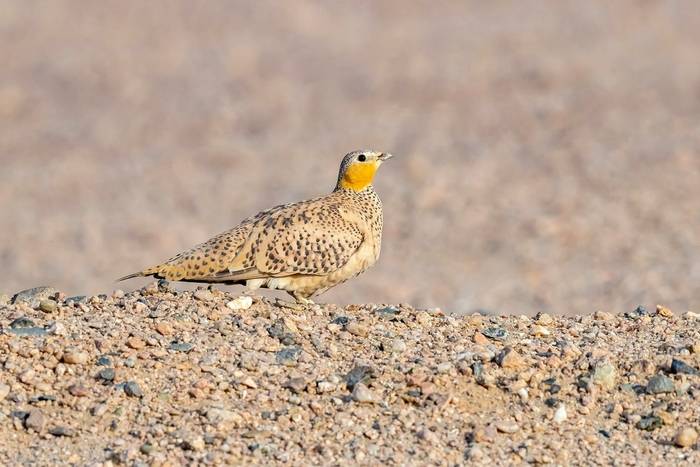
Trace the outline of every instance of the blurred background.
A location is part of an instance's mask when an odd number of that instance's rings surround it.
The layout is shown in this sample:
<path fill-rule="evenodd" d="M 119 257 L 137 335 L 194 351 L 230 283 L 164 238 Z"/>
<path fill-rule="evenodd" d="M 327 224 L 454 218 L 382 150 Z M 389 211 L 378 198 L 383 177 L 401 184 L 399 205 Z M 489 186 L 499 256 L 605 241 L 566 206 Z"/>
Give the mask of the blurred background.
<path fill-rule="evenodd" d="M 3 1 L 0 11 L 0 291 L 7 293 L 38 285 L 52 285 L 73 296 L 140 287 L 146 280 L 116 284 L 113 279 L 167 258 L 272 205 L 320 195 L 332 190 L 341 156 L 352 149 L 371 148 L 392 152 L 398 157 L 382 167 L 375 185 L 385 206 L 385 232 L 382 257 L 374 269 L 320 297 L 323 303 L 405 302 L 460 313 L 482 310 L 497 313 L 588 313 L 600 309 L 619 312 L 660 302 L 682 311 L 700 306 L 700 10 L 697 1 L 347 1 Z"/>

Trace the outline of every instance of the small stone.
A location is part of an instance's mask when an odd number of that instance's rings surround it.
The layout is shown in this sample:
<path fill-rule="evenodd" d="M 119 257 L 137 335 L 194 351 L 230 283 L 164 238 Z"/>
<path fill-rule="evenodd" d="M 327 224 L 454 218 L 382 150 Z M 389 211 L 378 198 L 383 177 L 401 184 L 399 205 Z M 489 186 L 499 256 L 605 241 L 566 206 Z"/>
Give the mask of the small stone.
<path fill-rule="evenodd" d="M 95 406 L 91 409 L 91 414 L 94 416 L 98 417 L 103 415 L 107 412 L 108 408 L 107 404 L 102 403 Z"/>
<path fill-rule="evenodd" d="M 30 368 L 24 371 L 20 374 L 18 379 L 23 383 L 26 384 L 30 385 L 34 382 L 35 372 L 34 370 Z"/>
<path fill-rule="evenodd" d="M 361 383 L 357 383 L 354 387 L 352 393 L 352 397 L 354 401 L 362 403 L 374 403 L 378 400 L 375 394 L 368 387 Z"/>
<path fill-rule="evenodd" d="M 657 374 L 650 378 L 647 384 L 646 389 L 647 394 L 656 394 L 669 393 L 675 390 L 674 384 L 672 380 L 666 376 L 661 374 Z"/>
<path fill-rule="evenodd" d="M 538 313 L 536 316 L 536 323 L 542 326 L 547 326 L 551 325 L 554 321 L 552 317 L 549 314 L 545 313 Z"/>
<path fill-rule="evenodd" d="M 0 401 L 3 401 L 9 394 L 11 389 L 9 385 L 4 383 L 0 383 Z"/>
<path fill-rule="evenodd" d="M 700 370 L 697 369 L 689 365 L 682 361 L 677 359 L 673 359 L 670 369 L 670 372 L 674 374 L 681 374 L 696 375 L 694 376 L 700 375 Z"/>
<path fill-rule="evenodd" d="M 482 333 L 487 338 L 500 341 L 505 341 L 508 336 L 508 332 L 504 329 L 497 327 L 490 327 L 483 330 Z"/>
<path fill-rule="evenodd" d="M 684 314 L 684 316 L 685 318 L 690 319 L 700 319 L 700 313 L 698 313 L 691 311 L 689 311 Z"/>
<path fill-rule="evenodd" d="M 277 352 L 275 356 L 276 363 L 281 365 L 288 366 L 296 366 L 298 362 L 299 357 L 302 351 L 300 347 L 293 346 L 291 347 L 287 347 Z"/>
<path fill-rule="evenodd" d="M 489 343 L 489 340 L 481 333 L 477 331 L 476 331 L 473 336 L 473 342 L 479 345 L 485 345 Z"/>
<path fill-rule="evenodd" d="M 345 326 L 345 330 L 351 334 L 358 337 L 366 337 L 368 334 L 368 329 L 364 326 L 354 321 L 352 321 Z"/>
<path fill-rule="evenodd" d="M 694 354 L 700 354 L 700 342 L 695 342 L 689 346 L 689 350 Z"/>
<path fill-rule="evenodd" d="M 141 445 L 140 449 L 139 449 L 142 454 L 148 455 L 152 454 L 154 450 L 154 446 L 150 443 L 145 443 Z"/>
<path fill-rule="evenodd" d="M 664 424 L 662 419 L 655 415 L 645 416 L 640 418 L 640 420 L 636 423 L 636 427 L 641 430 L 647 431 L 651 431 L 655 430 L 659 428 Z"/>
<path fill-rule="evenodd" d="M 288 389 L 294 393 L 298 394 L 302 392 L 306 389 L 306 381 L 302 378 L 291 378 L 284 383 L 283 387 Z"/>
<path fill-rule="evenodd" d="M 111 359 L 107 356 L 101 356 L 97 359 L 96 364 L 96 365 L 101 366 L 108 366 L 112 365 L 112 363 Z"/>
<path fill-rule="evenodd" d="M 211 423 L 217 424 L 218 423 L 235 423 L 237 424 L 243 421 L 241 415 L 234 411 L 229 410 L 219 407 L 212 407 L 207 410 L 206 415 L 207 420 Z"/>
<path fill-rule="evenodd" d="M 56 294 L 56 291 L 53 287 L 42 286 L 24 290 L 19 292 L 13 297 L 12 302 L 14 304 L 19 304 L 23 303 L 34 309 L 38 308 L 41 300 L 48 299 Z"/>
<path fill-rule="evenodd" d="M 317 382 L 317 392 L 322 394 L 325 393 L 331 392 L 335 390 L 337 386 L 333 383 L 328 381 L 321 381 Z"/>
<path fill-rule="evenodd" d="M 670 318 L 674 316 L 672 311 L 668 308 L 664 306 L 660 305 L 657 305 L 656 310 L 656 314 L 665 318 Z"/>
<path fill-rule="evenodd" d="M 600 310 L 599 310 L 594 313 L 594 319 L 600 321 L 609 321 L 613 319 L 614 319 L 614 315 L 610 313 Z"/>
<path fill-rule="evenodd" d="M 194 345 L 190 343 L 181 342 L 175 341 L 176 342 L 172 342 L 169 346 L 168 349 L 180 352 L 185 352 L 185 353 L 189 352 L 194 349 Z"/>
<path fill-rule="evenodd" d="M 173 333 L 173 329 L 171 325 L 169 323 L 165 322 L 157 322 L 155 325 L 155 330 L 160 334 L 164 336 L 167 336 L 172 334 Z"/>
<path fill-rule="evenodd" d="M 204 301 L 210 301 L 214 299 L 214 297 L 211 291 L 207 289 L 198 289 L 194 291 L 193 295 L 197 300 Z"/>
<path fill-rule="evenodd" d="M 108 367 L 99 371 L 97 375 L 97 378 L 107 384 L 113 382 L 115 378 L 115 372 L 114 368 Z"/>
<path fill-rule="evenodd" d="M 566 420 L 568 416 L 565 405 L 561 404 L 557 409 L 553 417 L 553 421 L 558 424 L 559 424 Z"/>
<path fill-rule="evenodd" d="M 124 384 L 124 391 L 128 396 L 138 398 L 142 398 L 144 394 L 138 383 L 133 381 L 129 381 Z"/>
<path fill-rule="evenodd" d="M 68 388 L 68 392 L 72 395 L 78 397 L 84 397 L 88 395 L 89 393 L 88 389 L 84 386 L 80 384 L 73 384 Z"/>
<path fill-rule="evenodd" d="M 512 369 L 522 368 L 525 364 L 523 357 L 521 357 L 519 353 L 510 347 L 507 347 L 496 356 L 496 361 L 501 368 Z"/>
<path fill-rule="evenodd" d="M 62 359 L 63 362 L 69 364 L 85 364 L 88 360 L 88 355 L 86 352 L 82 352 L 74 349 L 67 349 L 64 353 Z"/>
<path fill-rule="evenodd" d="M 38 433 L 42 432 L 45 425 L 45 417 L 42 411 L 38 409 L 34 408 L 29 410 L 29 413 L 27 417 L 24 422 L 24 424 L 27 429 L 31 429 Z"/>
<path fill-rule="evenodd" d="M 496 428 L 499 432 L 508 434 L 512 434 L 517 432 L 520 428 L 518 424 L 514 422 L 507 421 L 505 422 L 500 422 L 496 424 Z"/>
<path fill-rule="evenodd" d="M 247 377 L 242 380 L 241 381 L 240 383 L 245 386 L 252 389 L 257 389 L 258 387 L 257 383 L 250 377 Z"/>
<path fill-rule="evenodd" d="M 611 363 L 603 360 L 595 365 L 591 378 L 592 382 L 604 389 L 610 390 L 614 388 L 616 384 L 617 371 L 615 366 Z"/>
<path fill-rule="evenodd" d="M 57 426 L 51 428 L 48 430 L 51 435 L 58 437 L 73 437 L 76 435 L 76 431 L 72 428 L 64 426 Z"/>
<path fill-rule="evenodd" d="M 674 438 L 674 444 L 679 447 L 690 447 L 696 444 L 698 440 L 698 434 L 696 430 L 690 427 L 684 427 L 679 429 Z"/>
<path fill-rule="evenodd" d="M 40 301 L 39 306 L 40 310 L 46 313 L 51 313 L 55 312 L 57 308 L 57 304 L 54 300 L 46 299 Z"/>
<path fill-rule="evenodd" d="M 547 328 L 543 326 L 539 325 L 536 325 L 532 326 L 530 331 L 531 335 L 533 335 L 537 337 L 545 337 L 551 335 L 551 331 Z"/>
<path fill-rule="evenodd" d="M 248 296 L 240 296 L 226 303 L 226 307 L 234 311 L 246 310 L 252 306 L 253 302 L 252 297 Z"/>
<path fill-rule="evenodd" d="M 193 435 L 188 437 L 183 440 L 183 448 L 187 450 L 196 451 L 202 451 L 205 447 L 205 442 L 202 436 Z"/>
<path fill-rule="evenodd" d="M 437 366 L 437 373 L 444 374 L 444 373 L 448 373 L 452 370 L 453 366 L 451 362 L 443 362 Z"/>
<path fill-rule="evenodd" d="M 357 384 L 362 383 L 366 383 L 375 377 L 375 371 L 372 367 L 364 365 L 358 365 L 353 368 L 345 377 L 346 384 L 348 389 L 352 391 Z"/>
<path fill-rule="evenodd" d="M 407 346 L 405 342 L 401 339 L 399 338 L 395 338 L 397 339 L 393 339 L 391 343 L 390 348 L 393 353 L 402 353 L 406 351 L 407 350 Z"/>
<path fill-rule="evenodd" d="M 135 350 L 140 350 L 144 348 L 145 348 L 146 344 L 143 340 L 137 337 L 133 336 L 128 339 L 127 338 L 126 345 L 130 348 L 131 348 Z"/>

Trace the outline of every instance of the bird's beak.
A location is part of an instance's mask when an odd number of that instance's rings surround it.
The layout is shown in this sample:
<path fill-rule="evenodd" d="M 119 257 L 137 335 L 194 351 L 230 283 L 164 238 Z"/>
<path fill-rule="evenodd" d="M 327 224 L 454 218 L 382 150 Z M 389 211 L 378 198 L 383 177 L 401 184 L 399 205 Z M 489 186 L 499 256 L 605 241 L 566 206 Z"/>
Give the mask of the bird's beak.
<path fill-rule="evenodd" d="M 393 156 L 392 154 L 388 153 L 382 153 L 378 155 L 378 160 L 383 162 L 388 160 L 392 158 Z"/>

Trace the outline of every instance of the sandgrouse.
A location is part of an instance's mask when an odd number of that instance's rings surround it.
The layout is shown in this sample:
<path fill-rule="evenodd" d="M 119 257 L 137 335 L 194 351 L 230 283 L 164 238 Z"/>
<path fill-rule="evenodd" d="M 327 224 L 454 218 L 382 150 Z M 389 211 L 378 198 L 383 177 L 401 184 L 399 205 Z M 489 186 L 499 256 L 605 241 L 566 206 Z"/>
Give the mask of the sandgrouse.
<path fill-rule="evenodd" d="M 391 158 L 391 154 L 367 150 L 350 152 L 342 160 L 335 189 L 328 195 L 313 199 L 274 207 L 246 219 L 239 225 L 177 255 L 163 263 L 123 277 L 119 281 L 140 276 L 149 276 L 174 281 L 233 284 L 242 284 L 252 289 L 259 287 L 284 290 L 291 294 L 298 303 L 312 303 L 310 298 L 362 273 L 376 262 L 380 253 L 383 219 L 381 201 L 371 185 L 376 172 L 383 162 Z"/>

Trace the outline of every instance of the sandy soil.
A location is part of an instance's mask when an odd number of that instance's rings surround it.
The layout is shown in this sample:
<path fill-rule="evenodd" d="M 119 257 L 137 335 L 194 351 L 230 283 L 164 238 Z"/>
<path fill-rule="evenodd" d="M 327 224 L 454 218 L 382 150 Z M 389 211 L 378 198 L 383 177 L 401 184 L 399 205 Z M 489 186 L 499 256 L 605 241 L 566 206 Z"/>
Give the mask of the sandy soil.
<path fill-rule="evenodd" d="M 113 279 L 167 257 L 237 223 L 240 219 L 272 205 L 318 195 L 332 188 L 341 154 L 362 146 L 394 152 L 398 157 L 382 169 L 377 184 L 387 212 L 383 256 L 374 270 L 323 297 L 331 303 L 408 302 L 421 307 L 439 306 L 451 313 L 587 313 L 600 309 L 621 312 L 661 302 L 680 310 L 697 309 L 700 302 L 700 118 L 700 12 L 695 1 L 539 2 L 208 2 L 72 1 L 5 1 L 0 11 L 0 264 L 0 290 L 8 293 L 46 283 L 70 294 L 92 294 L 114 289 Z"/>
<path fill-rule="evenodd" d="M 31 291 L 7 303 L 9 296 L 0 299 L 0 465 L 176 466 L 181 465 L 674 465 L 700 465 L 700 314 L 676 313 L 664 307 L 618 315 L 601 312 L 584 317 L 491 317 L 479 315 L 452 317 L 437 309 L 417 309 L 407 305 L 313 306 L 295 311 L 273 301 L 204 289 L 182 293 L 154 283 L 140 291 L 73 299 L 51 290 Z"/>

